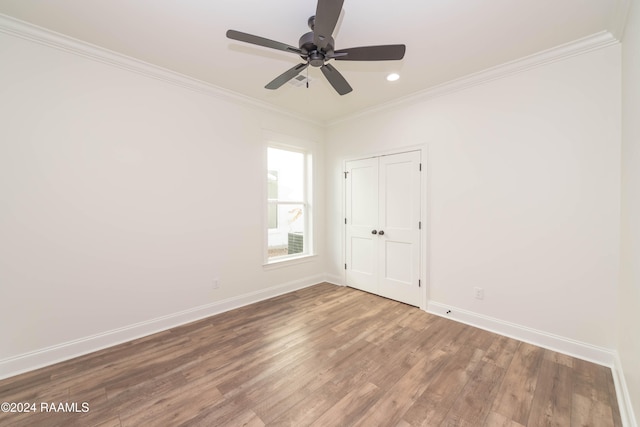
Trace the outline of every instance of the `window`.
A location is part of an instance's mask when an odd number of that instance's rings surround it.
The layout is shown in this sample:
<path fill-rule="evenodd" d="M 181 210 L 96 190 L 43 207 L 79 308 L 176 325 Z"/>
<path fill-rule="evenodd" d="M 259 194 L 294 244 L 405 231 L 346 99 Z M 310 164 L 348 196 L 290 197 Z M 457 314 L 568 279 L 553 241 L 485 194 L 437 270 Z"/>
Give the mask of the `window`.
<path fill-rule="evenodd" d="M 310 165 L 311 157 L 309 153 L 269 145 L 267 149 L 267 222 L 267 263 L 279 261 L 311 254 L 311 245 L 310 220 L 311 216 L 309 200 L 310 188 Z"/>

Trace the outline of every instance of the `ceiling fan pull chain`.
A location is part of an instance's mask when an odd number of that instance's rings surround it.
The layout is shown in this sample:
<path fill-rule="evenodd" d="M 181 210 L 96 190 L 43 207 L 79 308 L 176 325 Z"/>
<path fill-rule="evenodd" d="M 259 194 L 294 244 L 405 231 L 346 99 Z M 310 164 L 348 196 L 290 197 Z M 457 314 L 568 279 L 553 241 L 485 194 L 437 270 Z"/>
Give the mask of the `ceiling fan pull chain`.
<path fill-rule="evenodd" d="M 308 90 L 309 86 L 309 68 L 307 68 L 306 71 L 307 76 L 306 77 L 306 87 Z"/>

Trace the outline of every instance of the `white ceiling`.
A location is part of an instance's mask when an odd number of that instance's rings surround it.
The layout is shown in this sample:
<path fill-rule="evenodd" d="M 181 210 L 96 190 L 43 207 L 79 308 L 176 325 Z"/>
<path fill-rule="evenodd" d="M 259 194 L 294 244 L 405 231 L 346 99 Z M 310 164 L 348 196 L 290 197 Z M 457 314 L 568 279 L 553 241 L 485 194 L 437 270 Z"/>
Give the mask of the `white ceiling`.
<path fill-rule="evenodd" d="M 406 96 L 479 71 L 603 31 L 621 33 L 621 12 L 628 0 L 346 0 L 335 33 L 336 49 L 369 45 L 405 43 L 408 49 L 403 61 L 367 62 L 332 62 L 355 89 L 349 94 L 340 97 L 325 80 L 318 68 L 310 68 L 311 88 L 286 85 L 275 91 L 263 89 L 266 83 L 301 61 L 296 55 L 230 40 L 225 37 L 226 29 L 234 29 L 297 46 L 299 37 L 309 31 L 306 20 L 315 13 L 317 0 L 0 0 L 0 13 L 145 61 L 320 121 L 327 121 Z M 389 72 L 397 72 L 402 76 L 397 82 L 389 83 L 384 79 Z"/>

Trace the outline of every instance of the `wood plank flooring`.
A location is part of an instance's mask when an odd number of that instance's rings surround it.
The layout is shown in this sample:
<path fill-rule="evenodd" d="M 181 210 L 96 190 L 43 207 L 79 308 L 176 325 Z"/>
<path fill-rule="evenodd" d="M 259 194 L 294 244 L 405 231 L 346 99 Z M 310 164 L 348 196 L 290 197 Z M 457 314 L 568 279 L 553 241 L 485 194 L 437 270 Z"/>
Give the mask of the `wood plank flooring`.
<path fill-rule="evenodd" d="M 22 375 L 0 381 L 0 402 L 36 403 L 36 413 L 0 413 L 0 425 L 5 426 L 325 426 L 595 426 L 622 426 L 610 369 L 429 314 L 412 307 L 352 289 L 321 284 Z M 70 412 L 42 412 L 40 404 L 77 403 L 77 410 Z M 88 403 L 88 411 L 83 412 L 82 402 Z"/>

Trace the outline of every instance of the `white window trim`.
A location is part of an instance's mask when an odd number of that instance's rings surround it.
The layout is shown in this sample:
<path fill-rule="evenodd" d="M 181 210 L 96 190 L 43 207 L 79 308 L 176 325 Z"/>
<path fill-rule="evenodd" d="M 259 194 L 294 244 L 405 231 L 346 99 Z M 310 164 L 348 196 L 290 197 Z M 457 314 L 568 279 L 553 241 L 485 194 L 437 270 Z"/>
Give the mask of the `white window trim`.
<path fill-rule="evenodd" d="M 275 268 L 307 262 L 316 257 L 314 239 L 315 230 L 314 221 L 314 204 L 313 193 L 316 174 L 314 165 L 316 155 L 313 143 L 288 136 L 269 132 L 265 132 L 265 138 L 263 154 L 263 166 L 262 170 L 263 194 L 262 210 L 263 214 L 263 267 L 267 269 Z M 305 213 L 306 219 L 304 233 L 305 238 L 303 242 L 305 253 L 268 259 L 268 238 L 270 233 L 268 218 L 268 183 L 265 177 L 268 170 L 268 161 L 267 150 L 271 147 L 305 154 L 304 201 L 307 208 Z M 290 202 L 295 205 L 300 202 Z"/>

